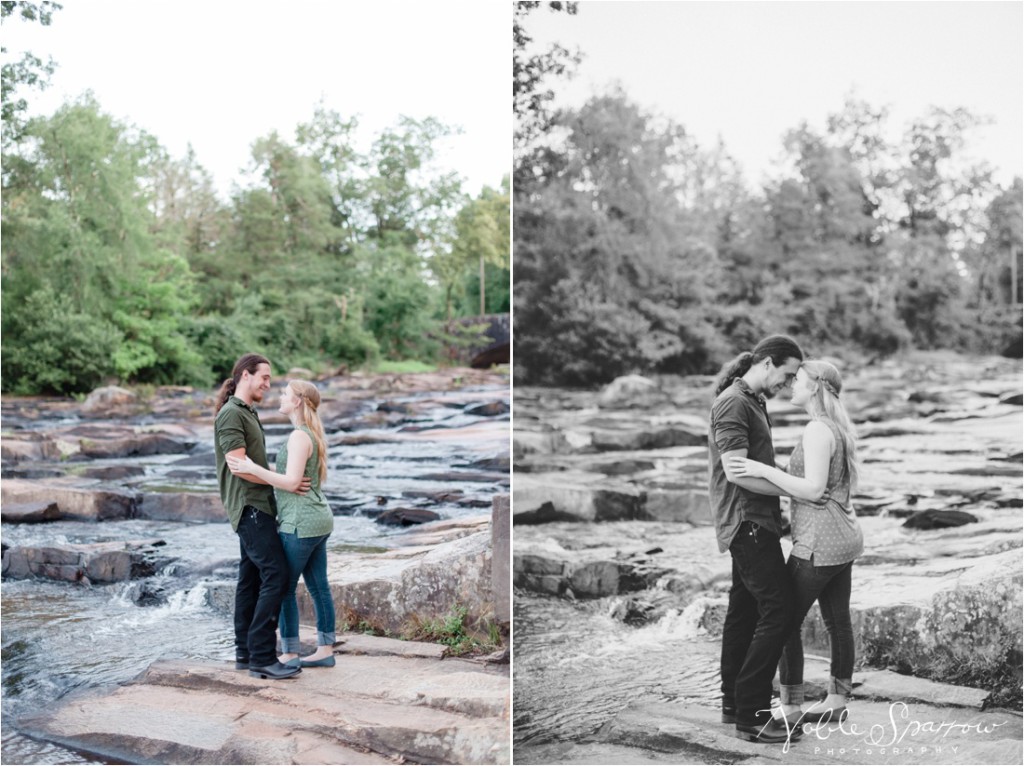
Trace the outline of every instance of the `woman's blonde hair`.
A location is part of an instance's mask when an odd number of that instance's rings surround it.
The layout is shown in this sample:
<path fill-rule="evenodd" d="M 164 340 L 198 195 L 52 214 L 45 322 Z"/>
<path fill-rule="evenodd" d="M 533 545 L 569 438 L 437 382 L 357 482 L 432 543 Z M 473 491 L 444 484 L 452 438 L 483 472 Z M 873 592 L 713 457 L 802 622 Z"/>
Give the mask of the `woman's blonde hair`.
<path fill-rule="evenodd" d="M 295 379 L 289 381 L 288 385 L 299 399 L 301 406 L 298 419 L 301 425 L 307 426 L 310 430 L 317 448 L 318 456 L 318 476 L 321 483 L 327 478 L 327 446 L 322 422 L 318 410 L 320 403 L 320 393 L 314 384 L 304 380 Z"/>
<path fill-rule="evenodd" d="M 816 415 L 831 420 L 837 427 L 844 443 L 847 472 L 851 483 L 851 491 L 856 487 L 859 476 L 856 448 L 857 436 L 855 428 L 839 395 L 842 389 L 842 380 L 838 369 L 830 363 L 822 360 L 807 360 L 800 365 L 810 379 L 817 383 L 817 389 L 812 400 Z"/>

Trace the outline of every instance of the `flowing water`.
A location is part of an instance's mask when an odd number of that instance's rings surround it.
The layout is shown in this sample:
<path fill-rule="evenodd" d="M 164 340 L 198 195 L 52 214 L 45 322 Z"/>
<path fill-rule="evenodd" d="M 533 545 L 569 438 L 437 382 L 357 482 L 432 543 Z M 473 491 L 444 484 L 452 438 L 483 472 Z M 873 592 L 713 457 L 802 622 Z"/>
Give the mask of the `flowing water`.
<path fill-rule="evenodd" d="M 633 628 L 612 616 L 621 598 L 575 602 L 517 592 L 513 603 L 515 669 L 514 698 L 514 747 L 527 748 L 551 742 L 582 741 L 634 701 L 717 704 L 720 639 L 711 637 L 697 624 L 704 607 L 697 601 L 681 611 L 671 611 L 655 623 Z"/>
<path fill-rule="evenodd" d="M 117 763 L 25 737 L 17 731 L 16 719 L 46 707 L 67 694 L 130 681 L 158 659 L 234 660 L 232 615 L 216 607 L 211 593 L 237 577 L 238 540 L 228 524 L 133 520 L 100 522 L 62 521 L 33 525 L 2 524 L 0 532 L 5 545 L 69 544 L 158 538 L 167 544 L 158 550 L 167 559 L 154 576 L 125 583 L 89 586 L 40 580 L 4 580 L 2 587 L 2 762 L 7 763 Z M 508 417 L 480 419 L 443 407 L 417 419 L 429 429 L 405 438 L 398 433 L 401 425 L 377 430 L 376 435 L 401 441 L 330 448 L 326 493 L 337 516 L 329 548 L 388 548 L 400 543 L 404 529 L 377 525 L 373 519 L 380 497 L 390 506 L 416 506 L 418 493 L 462 491 L 463 502 L 432 503 L 428 508 L 449 519 L 486 513 L 494 494 L 508 492 L 507 480 L 494 473 L 464 482 L 429 475 L 489 466 L 508 451 Z M 93 462 L 89 465 L 141 465 L 146 473 L 132 488 L 145 492 L 160 488 L 191 490 L 216 488 L 211 445 L 201 445 L 197 456 L 165 455 Z M 267 426 L 268 452 L 275 452 L 286 439 L 287 427 Z M 472 438 L 444 438 L 445 432 L 470 426 L 477 430 Z M 508 401 L 508 388 L 482 391 L 492 399 Z M 53 427 L 53 420 L 31 424 L 36 428 Z"/>

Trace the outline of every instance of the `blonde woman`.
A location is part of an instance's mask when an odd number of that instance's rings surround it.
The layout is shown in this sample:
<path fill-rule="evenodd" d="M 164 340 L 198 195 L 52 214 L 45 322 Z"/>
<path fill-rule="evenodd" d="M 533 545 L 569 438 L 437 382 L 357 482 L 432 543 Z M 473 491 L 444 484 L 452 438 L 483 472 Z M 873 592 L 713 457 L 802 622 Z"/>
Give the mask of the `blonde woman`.
<path fill-rule="evenodd" d="M 326 542 L 333 529 L 333 515 L 321 491 L 321 484 L 326 478 L 326 445 L 323 428 L 319 414 L 320 396 L 316 386 L 308 381 L 292 380 L 283 388 L 279 411 L 287 415 L 295 428 L 277 456 L 275 472 L 254 464 L 247 456 L 240 459 L 227 457 L 228 466 L 232 473 L 253 475 L 273 486 L 278 509 L 279 533 L 289 567 L 289 586 L 282 603 L 279 622 L 282 650 L 279 661 L 287 665 L 305 667 L 334 667 L 335 612 L 326 570 Z M 318 648 L 314 654 L 299 658 L 299 629 L 296 588 L 300 574 L 307 586 L 316 612 Z M 295 494 L 306 476 L 311 481 L 308 495 Z"/>
<path fill-rule="evenodd" d="M 788 563 L 797 602 L 795 628 L 784 649 L 779 666 L 782 709 L 788 719 L 814 723 L 846 717 L 846 699 L 852 689 L 854 645 L 850 608 L 852 562 L 863 552 L 863 538 L 850 498 L 858 478 L 855 431 L 840 397 L 842 382 L 838 369 L 825 361 L 805 361 L 798 370 L 792 391 L 791 403 L 803 407 L 811 418 L 802 439 L 793 452 L 787 471 L 743 458 L 732 458 L 732 469 L 737 475 L 764 478 L 792 497 L 792 526 L 793 546 Z M 831 662 L 828 696 L 804 711 L 803 654 L 800 625 L 816 599 L 830 638 Z"/>

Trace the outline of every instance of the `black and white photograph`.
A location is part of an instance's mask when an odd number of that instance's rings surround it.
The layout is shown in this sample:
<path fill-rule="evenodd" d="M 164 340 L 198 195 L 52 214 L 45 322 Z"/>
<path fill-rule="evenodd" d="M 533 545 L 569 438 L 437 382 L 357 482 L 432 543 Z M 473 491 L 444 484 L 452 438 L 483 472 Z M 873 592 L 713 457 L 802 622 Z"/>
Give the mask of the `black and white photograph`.
<path fill-rule="evenodd" d="M 515 764 L 1019 764 L 1022 760 L 1022 321 L 1022 4 L 1007 2 L 523 2 L 514 17 L 513 316 L 513 752 Z"/>

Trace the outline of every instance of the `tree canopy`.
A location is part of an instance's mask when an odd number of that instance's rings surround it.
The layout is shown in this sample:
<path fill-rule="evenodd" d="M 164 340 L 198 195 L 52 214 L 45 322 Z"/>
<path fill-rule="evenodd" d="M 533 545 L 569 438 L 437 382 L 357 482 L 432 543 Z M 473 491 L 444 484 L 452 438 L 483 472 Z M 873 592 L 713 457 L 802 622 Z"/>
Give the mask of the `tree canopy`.
<path fill-rule="evenodd" d="M 434 166 L 436 142 L 451 131 L 436 119 L 402 118 L 361 150 L 352 139 L 358 123 L 318 105 L 308 123 L 297 126 L 294 141 L 272 132 L 251 146 L 249 180 L 222 202 L 193 152 L 174 159 L 154 137 L 107 114 L 90 93 L 47 117 L 28 119 L 3 157 L 3 390 L 28 393 L 85 391 L 104 381 L 210 384 L 224 377 L 241 352 L 264 352 L 279 367 L 332 368 L 389 359 L 444 360 L 447 318 L 478 314 L 478 307 L 447 295 L 449 284 L 461 288 L 476 277 L 480 258 L 487 262 L 496 295 L 509 294 L 508 196 L 488 190 L 470 200 L 455 174 Z M 460 258 L 441 280 L 432 266 L 456 252 Z"/>
<path fill-rule="evenodd" d="M 596 384 L 626 373 L 712 373 L 728 358 L 774 331 L 793 335 L 820 354 L 853 349 L 868 355 L 891 354 L 909 346 L 1020 354 L 1019 269 L 1021 250 L 1020 178 L 1010 189 L 998 189 L 989 168 L 964 162 L 970 133 L 981 121 L 965 110 L 933 109 L 911 123 L 900 141 L 887 141 L 887 112 L 851 97 L 840 113 L 828 116 L 824 132 L 799 124 L 785 136 L 786 169 L 761 189 L 749 190 L 725 146 L 700 147 L 677 122 L 645 112 L 619 88 L 552 115 L 547 128 L 551 141 L 520 151 L 514 201 L 516 382 L 579 385 Z"/>

